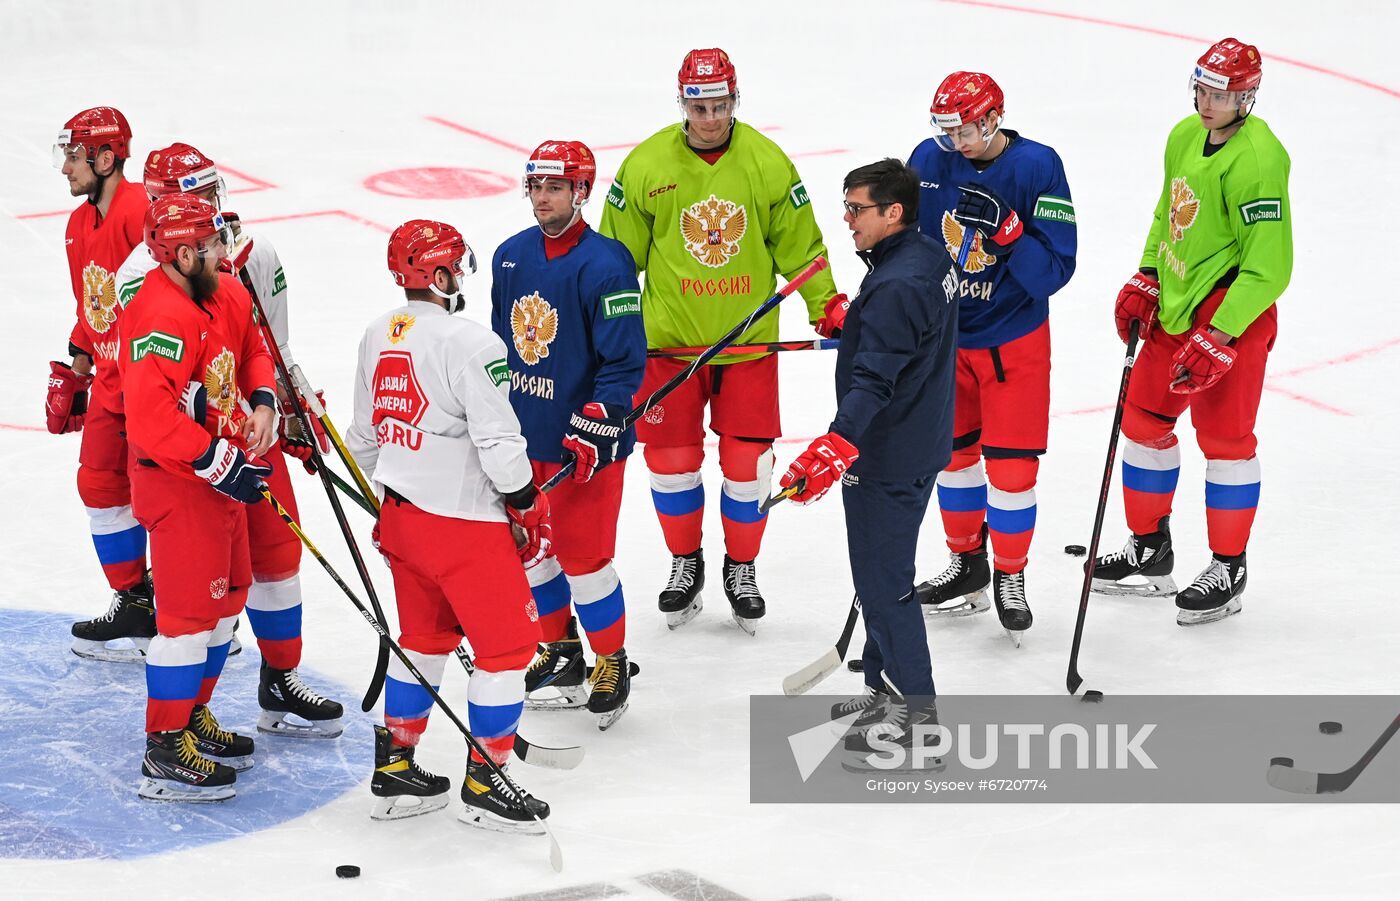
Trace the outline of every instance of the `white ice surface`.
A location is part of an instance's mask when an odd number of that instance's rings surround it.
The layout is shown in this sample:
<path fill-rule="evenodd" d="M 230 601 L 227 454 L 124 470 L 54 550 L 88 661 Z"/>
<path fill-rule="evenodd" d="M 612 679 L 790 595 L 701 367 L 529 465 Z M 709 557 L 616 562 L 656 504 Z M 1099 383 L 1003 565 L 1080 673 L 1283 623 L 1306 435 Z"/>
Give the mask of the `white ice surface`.
<path fill-rule="evenodd" d="M 364 189 L 372 174 L 417 166 L 471 167 L 515 181 L 524 158 L 512 148 L 428 120 L 436 116 L 526 149 L 547 138 L 578 137 L 597 147 L 635 142 L 675 118 L 673 73 L 688 47 L 723 45 L 738 64 L 745 121 L 769 127 L 803 172 L 842 288 L 854 292 L 862 272 L 840 218 L 840 177 L 880 156 L 904 157 L 928 132 L 926 107 L 937 80 L 959 67 L 992 71 L 1008 94 L 1008 125 L 1059 150 L 1078 208 L 1081 250 L 1075 279 L 1052 301 L 1055 353 L 1050 450 L 1041 467 L 1039 528 L 1027 580 L 1037 625 L 1015 652 L 988 615 L 933 628 L 934 678 L 943 693 L 1061 693 L 1081 575 L 1061 546 L 1088 542 L 1122 350 L 1112 327 L 1112 298 L 1136 262 L 1158 188 L 1166 130 L 1190 109 L 1185 78 L 1201 49 L 1227 33 L 1258 44 L 1267 64 L 1257 109 L 1290 150 L 1296 261 L 1258 426 L 1264 481 L 1243 615 L 1206 628 L 1178 629 L 1171 602 L 1093 601 L 1081 665 L 1089 687 L 1113 693 L 1397 693 L 1393 544 L 1399 533 L 1394 390 L 1400 326 L 1390 269 L 1400 197 L 1400 58 L 1389 51 L 1400 16 L 1391 4 L 1267 2 L 1142 4 L 766 2 L 721 7 L 654 3 L 245 3 L 229 6 L 136 2 L 0 4 L 0 294 L 13 326 L 0 357 L 1 606 L 94 614 L 107 602 L 73 484 L 79 438 L 41 431 L 45 362 L 60 355 L 74 313 L 61 246 L 64 217 L 16 218 L 74 205 L 48 158 L 53 135 L 71 113 L 94 104 L 118 105 L 136 128 L 134 170 L 150 149 L 180 139 L 276 188 L 234 195 L 231 206 L 253 221 L 333 209 L 348 212 L 253 226 L 277 244 L 291 285 L 293 347 L 342 428 L 348 419 L 355 345 L 364 323 L 397 297 L 383 265 L 384 227 L 421 215 L 458 224 L 485 265 L 498 241 L 533 222 L 516 189 L 473 200 L 409 200 Z M 707 610 L 682 632 L 668 634 L 653 604 L 668 564 L 638 458 L 628 480 L 617 564 L 631 598 L 628 650 L 643 667 L 627 717 L 603 736 L 580 713 L 527 714 L 523 731 L 538 743 L 587 743 L 590 758 L 572 774 L 515 766 L 517 776 L 551 804 L 567 870 L 550 874 L 543 843 L 468 830 L 445 813 L 389 825 L 368 820 L 370 749 L 364 747 L 365 787 L 278 829 L 167 856 L 130 861 L 0 861 L 2 897 L 144 897 L 172 893 L 258 898 L 495 897 L 609 882 L 632 897 L 706 896 L 683 877 L 639 882 L 642 874 L 684 870 L 746 897 L 1161 897 L 1394 896 L 1400 812 L 1390 806 L 1062 805 L 749 806 L 747 798 L 747 701 L 830 646 L 851 597 L 839 500 L 773 513 L 758 570 L 770 612 L 753 640 L 730 624 L 719 584 L 718 470 L 708 461 L 707 551 L 713 566 Z M 306 563 L 306 662 L 361 692 L 374 657 L 374 636 L 311 560 Z M 831 418 L 831 354 L 785 354 L 782 466 Z M 1184 462 L 1174 527 L 1183 583 L 1205 563 L 1201 457 L 1183 426 Z M 297 479 L 307 528 L 347 576 L 352 569 L 314 480 Z M 461 740 L 436 715 L 420 759 L 460 784 Z M 943 567 L 942 530 L 931 512 L 919 551 L 922 574 Z M 1103 543 L 1114 548 L 1125 534 L 1115 487 Z M 782 312 L 784 338 L 810 335 L 797 303 Z M 489 274 L 472 280 L 473 316 L 485 319 Z M 444 694 L 465 711 L 465 680 L 451 669 Z M 364 868 L 358 882 L 336 882 L 333 867 L 347 862 Z M 611 175 L 626 150 L 601 150 L 602 172 Z M 841 671 L 826 688 L 853 692 L 859 679 Z M 382 594 L 391 595 L 386 571 L 373 561 Z"/>

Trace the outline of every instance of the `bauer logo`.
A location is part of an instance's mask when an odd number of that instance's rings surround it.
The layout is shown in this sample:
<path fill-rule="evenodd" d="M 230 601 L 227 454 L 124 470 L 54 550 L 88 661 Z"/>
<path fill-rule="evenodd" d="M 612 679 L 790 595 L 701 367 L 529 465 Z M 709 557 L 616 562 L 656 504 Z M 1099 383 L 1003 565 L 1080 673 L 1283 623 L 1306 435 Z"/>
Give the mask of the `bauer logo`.
<path fill-rule="evenodd" d="M 1259 222 L 1278 222 L 1283 220 L 1283 214 L 1281 198 L 1260 198 L 1238 206 L 1245 226 L 1249 226 Z"/>
<path fill-rule="evenodd" d="M 1041 195 L 1036 202 L 1033 217 L 1037 219 L 1064 222 L 1070 224 L 1076 224 L 1075 213 L 1072 201 L 1067 198 L 1056 197 L 1051 195 Z"/>
<path fill-rule="evenodd" d="M 184 352 L 184 343 L 182 339 L 159 331 L 152 331 L 147 335 L 131 340 L 131 362 L 137 362 L 148 354 L 152 354 L 163 357 L 175 362 L 182 360 Z"/>
<path fill-rule="evenodd" d="M 640 291 L 624 291 L 602 296 L 602 302 L 605 319 L 610 319 L 630 315 L 639 315 L 642 311 Z"/>
<path fill-rule="evenodd" d="M 616 208 L 621 211 L 625 210 L 626 202 L 622 185 L 615 181 L 606 196 L 607 202 Z"/>

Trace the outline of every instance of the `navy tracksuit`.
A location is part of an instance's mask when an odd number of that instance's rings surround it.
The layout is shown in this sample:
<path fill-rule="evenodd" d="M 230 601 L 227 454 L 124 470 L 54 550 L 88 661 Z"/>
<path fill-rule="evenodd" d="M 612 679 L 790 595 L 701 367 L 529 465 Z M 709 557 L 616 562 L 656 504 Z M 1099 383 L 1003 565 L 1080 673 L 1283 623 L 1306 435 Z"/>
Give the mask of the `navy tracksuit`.
<path fill-rule="evenodd" d="M 923 615 L 913 593 L 917 539 L 937 474 L 951 461 L 958 308 L 944 287 L 954 265 L 943 245 L 909 226 L 859 254 L 870 268 L 849 308 L 842 331 L 835 372 L 838 410 L 830 428 L 859 448 L 860 457 L 843 479 L 842 490 L 852 576 L 865 619 L 867 636 L 863 657 L 866 685 L 880 688 L 882 671 L 899 692 L 908 696 L 933 696 L 934 688 Z"/>

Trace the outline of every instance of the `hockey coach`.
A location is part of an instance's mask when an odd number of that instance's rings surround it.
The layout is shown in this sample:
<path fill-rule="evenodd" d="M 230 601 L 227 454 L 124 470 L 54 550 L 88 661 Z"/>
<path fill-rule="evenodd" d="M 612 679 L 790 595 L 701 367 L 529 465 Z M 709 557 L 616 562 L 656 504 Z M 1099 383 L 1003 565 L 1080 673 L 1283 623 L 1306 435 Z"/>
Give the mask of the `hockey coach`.
<path fill-rule="evenodd" d="M 852 170 L 844 179 L 845 220 L 868 271 L 842 322 L 835 374 L 837 411 L 829 430 L 797 458 L 780 481 L 780 488 L 798 487 L 791 500 L 802 505 L 818 500 L 840 477 L 853 582 L 865 616 L 867 638 L 862 656 L 870 704 L 891 705 L 882 677 L 903 697 L 932 700 L 934 688 L 923 617 L 913 594 L 917 539 L 937 474 L 951 459 L 958 306 L 950 302 L 944 279 L 951 279 L 952 261 L 943 245 L 917 231 L 918 175 L 898 160 L 887 159 Z M 933 713 L 931 707 L 896 718 L 912 724 Z"/>

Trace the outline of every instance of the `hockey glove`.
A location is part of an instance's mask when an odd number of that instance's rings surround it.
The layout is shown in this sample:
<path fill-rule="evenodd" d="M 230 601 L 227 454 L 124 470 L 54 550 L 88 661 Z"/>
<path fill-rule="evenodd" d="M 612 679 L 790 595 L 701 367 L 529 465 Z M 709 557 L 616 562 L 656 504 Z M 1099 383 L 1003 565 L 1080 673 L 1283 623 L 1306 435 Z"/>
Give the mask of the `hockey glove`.
<path fill-rule="evenodd" d="M 1023 230 L 1022 222 L 1016 211 L 1003 199 L 989 188 L 976 183 L 969 183 L 959 187 L 960 194 L 957 206 L 953 215 L 955 220 L 965 227 L 975 228 L 983 234 L 982 250 L 997 256 L 1009 254 L 1013 248 L 1014 242 L 1021 237 Z"/>
<path fill-rule="evenodd" d="M 1178 394 L 1190 394 L 1204 390 L 1214 385 L 1228 372 L 1234 361 L 1236 354 L 1227 342 L 1234 340 L 1224 336 L 1218 339 L 1212 335 L 1209 326 L 1201 326 L 1194 330 L 1173 358 L 1175 376 L 1170 386 L 1171 391 Z"/>
<path fill-rule="evenodd" d="M 506 512 L 511 523 L 518 555 L 527 570 L 551 555 L 552 527 L 548 497 L 530 482 L 522 488 L 503 496 Z"/>
<path fill-rule="evenodd" d="M 562 442 L 566 451 L 573 454 L 576 465 L 572 478 L 575 482 L 587 483 L 597 471 L 607 466 L 616 460 L 624 424 L 625 411 L 614 405 L 591 402 L 570 416 L 569 428 Z"/>
<path fill-rule="evenodd" d="M 51 360 L 45 409 L 47 430 L 54 435 L 82 430 L 88 403 L 88 389 L 94 378 L 91 373 L 84 375 L 76 373 L 69 365 Z"/>
<path fill-rule="evenodd" d="M 833 296 L 825 305 L 824 315 L 813 324 L 818 334 L 824 338 L 839 338 L 841 334 L 850 304 L 850 300 L 844 292 Z"/>
<path fill-rule="evenodd" d="M 1126 344 L 1129 337 L 1130 324 L 1134 321 L 1141 322 L 1140 337 L 1145 337 L 1148 331 L 1156 320 L 1160 294 L 1160 283 L 1154 274 L 1139 272 L 1129 279 L 1117 296 L 1115 308 L 1116 327 L 1121 340 Z"/>
<path fill-rule="evenodd" d="M 310 474 L 316 474 L 312 438 L 307 436 L 300 416 L 290 412 L 292 408 L 284 403 L 282 417 L 282 436 L 280 440 L 280 447 L 285 454 L 300 461 L 306 471 Z M 329 440 L 320 421 L 299 396 L 296 402 L 301 405 L 311 423 L 312 433 L 322 455 L 330 454 Z M 323 391 L 316 391 L 316 397 L 323 407 Z"/>
<path fill-rule="evenodd" d="M 215 438 L 202 456 L 191 464 L 195 474 L 209 482 L 214 489 L 245 504 L 255 504 L 262 500 L 260 492 L 264 486 L 263 479 L 271 474 L 272 469 L 253 458 L 249 458 L 242 449 L 222 438 Z"/>
<path fill-rule="evenodd" d="M 819 500 L 859 457 L 858 449 L 837 433 L 830 432 L 813 441 L 807 450 L 798 456 L 779 482 L 780 490 L 802 483 L 791 499 L 794 504 L 805 505 Z"/>

